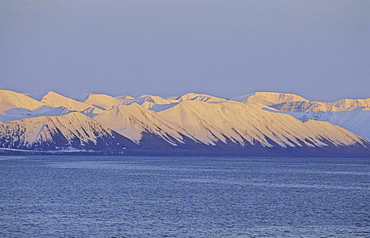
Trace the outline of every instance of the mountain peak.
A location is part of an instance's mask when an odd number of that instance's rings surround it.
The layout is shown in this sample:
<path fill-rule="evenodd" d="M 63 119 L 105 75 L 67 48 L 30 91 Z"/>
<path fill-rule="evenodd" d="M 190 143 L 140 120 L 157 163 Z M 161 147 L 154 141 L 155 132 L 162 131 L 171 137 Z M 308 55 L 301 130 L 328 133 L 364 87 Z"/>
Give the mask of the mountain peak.
<path fill-rule="evenodd" d="M 42 106 L 43 104 L 36 100 L 24 94 L 11 91 L 7 90 L 0 90 L 0 114 L 1 114 L 10 109 L 15 108 L 21 108 L 29 110 L 34 110 Z"/>
<path fill-rule="evenodd" d="M 364 110 L 370 110 L 370 98 L 365 98 L 367 99 L 345 99 L 339 100 L 333 103 L 333 106 L 341 110 L 349 110 L 358 107 L 364 107 Z"/>
<path fill-rule="evenodd" d="M 104 109 L 109 109 L 119 104 L 122 104 L 127 102 L 127 99 L 122 99 L 118 97 L 113 97 L 108 95 L 102 94 L 89 94 L 84 101 L 84 103 L 90 104 L 90 105 Z"/>
<path fill-rule="evenodd" d="M 26 95 L 4 90 L 0 90 L 0 126 L 0 148 L 43 150 L 62 150 L 70 147 L 82 149 L 107 150 L 117 149 L 124 154 L 122 142 L 126 141 L 133 154 L 169 153 L 201 155 L 205 154 L 267 156 L 285 155 L 290 156 L 325 156 L 329 155 L 352 156 L 354 152 L 360 156 L 369 156 L 370 144 L 367 140 L 370 134 L 369 111 L 365 110 L 370 103 L 370 99 L 346 99 L 332 103 L 312 102 L 293 94 L 259 92 L 246 96 L 242 102 L 219 98 L 204 94 L 189 93 L 177 98 L 166 99 L 158 96 L 146 95 L 132 99 L 99 94 L 86 94 L 83 102 L 66 97 L 51 91 L 43 97 L 41 102 L 31 99 Z"/>
<path fill-rule="evenodd" d="M 80 112 L 88 110 L 93 112 L 94 113 L 100 113 L 103 111 L 100 109 L 92 106 L 92 105 L 72 99 L 59 94 L 52 91 L 51 91 L 43 97 L 41 101 L 44 105 L 47 105 L 53 107 L 64 107 L 72 111 L 80 111 Z M 90 108 L 94 109 L 90 110 Z"/>
<path fill-rule="evenodd" d="M 300 96 L 294 94 L 286 93 L 265 92 L 257 92 L 255 93 L 247 96 L 243 103 L 253 104 L 256 103 L 260 103 L 264 105 L 269 106 L 275 104 L 286 102 L 301 101 L 308 101 L 308 100 Z"/>
<path fill-rule="evenodd" d="M 213 102 L 218 102 L 227 100 L 222 98 L 211 96 L 206 94 L 188 93 L 177 98 L 177 100 L 181 102 L 182 101 L 192 100 L 193 101 Z"/>

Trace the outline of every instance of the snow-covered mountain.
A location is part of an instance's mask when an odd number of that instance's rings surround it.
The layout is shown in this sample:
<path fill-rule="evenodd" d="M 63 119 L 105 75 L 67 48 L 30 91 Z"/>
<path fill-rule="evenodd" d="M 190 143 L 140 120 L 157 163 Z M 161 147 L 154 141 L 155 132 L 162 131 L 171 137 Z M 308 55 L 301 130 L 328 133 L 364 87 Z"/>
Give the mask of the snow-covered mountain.
<path fill-rule="evenodd" d="M 305 101 L 295 101 L 273 104 L 270 107 L 293 116 L 304 122 L 311 120 L 326 121 L 344 128 L 370 141 L 370 98 L 365 99 L 344 99 L 331 103 L 327 102 Z"/>
<path fill-rule="evenodd" d="M 113 97 L 108 95 L 100 94 L 85 94 L 80 100 L 85 103 L 101 108 L 108 109 L 118 105 L 130 105 L 134 103 L 141 105 L 147 109 L 151 109 L 154 107 L 156 107 L 152 110 L 157 111 L 159 107 L 161 109 L 176 105 L 180 102 L 190 100 L 195 101 L 214 102 L 227 101 L 224 99 L 204 94 L 187 93 L 187 94 L 178 97 L 168 98 L 163 98 L 159 96 L 147 95 L 143 95 L 139 97 L 135 98 L 129 96 L 125 96 Z"/>
<path fill-rule="evenodd" d="M 139 143 L 143 137 L 143 133 L 145 132 L 156 135 L 171 144 L 175 145 L 179 142 L 183 142 L 183 139 L 178 128 L 172 127 L 155 114 L 156 113 L 136 103 L 128 105 L 119 105 L 95 117 L 94 119 L 99 122 L 103 125 L 112 129 L 124 136 L 132 140 L 137 143 Z"/>
<path fill-rule="evenodd" d="M 177 102 L 187 101 L 192 100 L 190 101 L 195 101 L 210 102 L 208 103 L 215 102 L 219 102 L 226 101 L 226 99 L 221 98 L 208 95 L 204 94 L 188 93 L 186 94 L 181 96 L 176 99 Z"/>
<path fill-rule="evenodd" d="M 132 147 L 134 145 L 131 141 L 115 132 L 110 129 L 104 127 L 87 116 L 76 112 L 65 115 L 48 117 L 46 116 L 24 119 L 10 122 L 0 125 L 0 148 L 26 149 L 37 150 L 37 149 L 46 150 L 101 150 L 105 151 L 118 150 L 120 151 L 126 149 L 126 146 Z"/>
<path fill-rule="evenodd" d="M 275 113 L 263 109 L 258 105 L 247 105 L 231 101 L 215 104 L 211 104 L 200 101 L 185 101 L 169 109 L 157 113 L 171 124 L 183 129 L 189 135 L 199 141 L 206 144 L 214 145 L 219 141 L 226 143 L 229 141 L 242 145 L 249 144 L 253 145 L 257 143 L 267 147 L 271 147 L 276 144 L 282 147 L 311 146 L 329 146 L 322 139 L 329 140 L 336 146 L 360 143 L 364 141 L 354 134 L 341 128 L 328 123 L 324 124 L 320 122 L 312 121 L 307 123 L 303 123 L 290 115 Z"/>
<path fill-rule="evenodd" d="M 364 139 L 370 132 L 369 100 L 342 100 L 334 103 L 312 102 L 294 94 L 269 93 L 263 92 L 230 100 L 203 94 L 189 93 L 178 97 L 166 98 L 158 96 L 145 95 L 135 98 L 127 96 L 114 97 L 102 94 L 85 94 L 78 101 L 50 91 L 39 101 L 22 94 L 0 89 L 0 152 L 6 150 L 22 150 L 43 152 L 58 151 L 91 151 L 109 153 L 138 154 L 221 155 L 278 156 L 370 156 L 370 142 Z"/>
<path fill-rule="evenodd" d="M 77 111 L 92 115 L 95 114 L 95 115 L 101 113 L 103 110 L 89 104 L 77 101 L 67 97 L 61 95 L 54 92 L 50 92 L 44 96 L 41 100 L 41 103 L 48 106 L 53 107 L 64 107 L 69 110 L 72 111 Z"/>
<path fill-rule="evenodd" d="M 361 107 L 362 110 L 366 111 L 370 111 L 370 98 L 366 99 L 356 99 L 358 100 L 350 99 L 345 99 L 337 101 L 333 103 L 326 102 L 308 101 L 309 100 L 301 101 L 290 101 L 279 103 L 275 103 L 268 105 L 274 108 L 282 111 L 293 112 L 298 112 L 321 111 L 333 112 L 344 111 L 350 111 L 357 108 Z"/>
<path fill-rule="evenodd" d="M 17 108 L 21 108 L 29 110 L 34 110 L 44 105 L 40 102 L 23 94 L 7 90 L 0 90 L 0 113 L 2 114 L 8 110 L 11 109 Z"/>
<path fill-rule="evenodd" d="M 259 103 L 268 106 L 280 103 L 288 102 L 303 101 L 309 101 L 302 97 L 294 94 L 281 93 L 267 92 L 257 92 L 252 94 L 238 97 L 234 98 L 233 100 L 241 102 L 248 104 L 254 104 Z"/>
<path fill-rule="evenodd" d="M 96 107 L 106 110 L 111 108 L 114 106 L 121 104 L 125 104 L 127 101 L 134 98 L 127 98 L 113 97 L 108 95 L 100 94 L 85 94 L 83 98 L 79 99 L 83 102 Z"/>

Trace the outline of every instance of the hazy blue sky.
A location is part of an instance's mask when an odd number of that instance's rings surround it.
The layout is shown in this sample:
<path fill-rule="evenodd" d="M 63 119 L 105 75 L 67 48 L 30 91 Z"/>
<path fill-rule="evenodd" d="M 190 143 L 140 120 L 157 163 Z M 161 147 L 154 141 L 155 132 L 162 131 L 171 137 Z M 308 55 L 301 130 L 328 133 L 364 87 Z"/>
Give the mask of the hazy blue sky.
<path fill-rule="evenodd" d="M 69 96 L 79 95 L 86 92 L 139 96 L 143 94 L 174 96 L 190 92 L 204 93 L 224 97 L 234 97 L 257 91 L 271 91 L 296 93 L 309 99 L 331 101 L 343 98 L 361 98 L 370 97 L 370 0 L 309 0 L 305 1 L 293 0 L 154 0 L 1 0 L 0 8 L 0 88 L 21 92 L 54 91 Z"/>

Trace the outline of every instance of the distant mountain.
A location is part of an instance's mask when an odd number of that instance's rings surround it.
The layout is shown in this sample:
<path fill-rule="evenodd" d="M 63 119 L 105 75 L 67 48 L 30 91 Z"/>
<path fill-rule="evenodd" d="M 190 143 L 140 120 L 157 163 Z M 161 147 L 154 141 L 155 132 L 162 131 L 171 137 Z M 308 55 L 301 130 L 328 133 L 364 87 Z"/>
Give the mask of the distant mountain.
<path fill-rule="evenodd" d="M 40 102 L 23 94 L 14 92 L 12 91 L 4 90 L 0 90 L 0 113 L 2 114 L 8 110 L 10 109 L 17 108 L 21 108 L 29 110 L 34 110 L 44 105 Z"/>
<path fill-rule="evenodd" d="M 281 103 L 270 105 L 270 107 L 293 116 L 304 122 L 311 120 L 326 121 L 344 128 L 363 137 L 367 140 L 370 140 L 370 98 L 366 99 L 344 99 L 331 103 L 327 102 L 305 101 L 294 101 Z"/>
<path fill-rule="evenodd" d="M 309 101 L 305 99 L 304 98 L 294 94 L 279 93 L 269 92 L 257 92 L 252 94 L 234 98 L 235 101 L 244 102 L 242 103 L 249 104 L 254 104 L 259 103 L 263 105 L 268 106 L 280 103 L 288 102 L 303 101 Z"/>
<path fill-rule="evenodd" d="M 102 94 L 85 94 L 78 101 L 50 91 L 39 102 L 23 94 L 0 89 L 0 153 L 71 153 L 94 153 L 148 155 L 217 155 L 252 156 L 352 156 L 370 157 L 369 126 L 369 99 L 349 100 L 342 100 L 334 103 L 312 102 L 294 94 L 287 94 L 260 92 L 230 100 L 203 94 L 189 93 L 178 97 L 164 98 L 157 96 L 146 95 L 136 98 L 126 96 L 114 97 Z"/>
<path fill-rule="evenodd" d="M 83 96 L 87 96 L 81 99 L 81 101 L 92 106 L 106 110 L 111 108 L 114 106 L 121 104 L 125 104 L 127 100 L 128 99 L 122 99 L 118 97 L 113 97 L 108 95 L 100 94 L 87 94 Z"/>
<path fill-rule="evenodd" d="M 293 112 L 297 112 L 320 111 L 334 112 L 343 111 L 350 111 L 357 108 L 361 107 L 362 110 L 366 111 L 370 111 L 370 98 L 368 99 L 356 99 L 358 100 L 350 99 L 345 99 L 337 101 L 333 103 L 325 102 L 320 102 L 304 100 L 305 101 L 290 101 L 279 103 L 275 103 L 269 105 L 274 108 L 282 111 Z"/>
<path fill-rule="evenodd" d="M 179 102 L 192 100 L 190 101 L 199 101 L 211 103 L 214 102 L 219 102 L 226 101 L 226 99 L 221 98 L 208 95 L 204 94 L 188 93 L 186 94 L 181 96 L 176 99 L 178 103 Z"/>
<path fill-rule="evenodd" d="M 215 145 L 219 141 L 225 143 L 229 140 L 235 143 L 242 145 L 249 144 L 253 145 L 257 143 L 267 147 L 273 147 L 272 142 L 282 147 L 292 147 L 305 145 L 308 146 L 324 146 L 322 139 L 330 140 L 335 145 L 348 145 L 362 142 L 362 140 L 352 133 L 328 123 L 324 125 L 319 122 L 311 121 L 308 123 L 303 123 L 291 116 L 268 111 L 258 106 L 252 105 L 246 105 L 232 101 L 214 104 L 211 104 L 199 101 L 185 101 L 169 109 L 158 113 L 158 115 L 167 120 L 170 124 L 184 129 L 188 135 L 200 142 L 207 144 Z"/>
<path fill-rule="evenodd" d="M 44 96 L 41 100 L 41 103 L 48 106 L 55 107 L 64 107 L 69 110 L 73 111 L 77 111 L 87 113 L 100 114 L 103 110 L 89 104 L 77 101 L 61 95 L 54 92 L 50 92 Z"/>

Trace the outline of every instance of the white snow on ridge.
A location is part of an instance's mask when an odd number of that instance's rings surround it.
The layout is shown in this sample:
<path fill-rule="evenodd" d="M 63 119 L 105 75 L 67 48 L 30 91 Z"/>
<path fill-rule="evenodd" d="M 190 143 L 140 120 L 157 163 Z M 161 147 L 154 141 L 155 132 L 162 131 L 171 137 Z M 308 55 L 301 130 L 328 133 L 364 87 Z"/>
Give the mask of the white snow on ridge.
<path fill-rule="evenodd" d="M 252 144 L 258 142 L 265 146 L 272 146 L 268 138 L 282 147 L 300 145 L 304 144 L 308 146 L 327 146 L 322 142 L 322 138 L 331 138 L 330 132 L 337 132 L 346 135 L 344 142 L 339 137 L 332 140 L 333 143 L 337 145 L 361 143 L 361 138 L 346 130 L 327 123 L 326 125 L 329 129 L 323 132 L 315 127 L 321 128 L 322 124 L 319 122 L 313 122 L 306 124 L 289 115 L 261 110 L 262 105 L 258 104 L 254 105 L 247 105 L 242 103 L 229 101 L 223 103 L 213 104 L 197 101 L 185 101 L 169 109 L 156 113 L 170 124 L 182 129 L 192 138 L 194 138 L 203 143 L 214 145 L 217 141 L 221 141 L 225 143 L 229 140 L 243 144 L 244 140 Z"/>
<path fill-rule="evenodd" d="M 122 99 L 118 97 L 113 97 L 108 95 L 100 94 L 88 94 L 85 100 L 83 100 L 83 102 L 91 105 L 94 106 L 100 107 L 105 109 L 109 109 L 117 105 L 125 103 L 128 100 L 126 99 Z"/>
<path fill-rule="evenodd" d="M 43 116 L 57 116 L 69 113 L 70 112 L 63 107 L 55 108 L 54 107 L 46 106 L 42 103 L 24 94 L 14 92 L 5 90 L 0 90 L 0 120 L 5 123 L 12 120 L 19 120 L 25 118 L 29 118 Z"/>
<path fill-rule="evenodd" d="M 120 99 L 128 100 L 135 99 L 133 97 L 126 95 L 122 95 L 124 96 L 119 96 L 115 98 Z"/>
<path fill-rule="evenodd" d="M 112 97 L 107 95 L 99 94 L 86 94 L 80 99 L 91 106 L 100 107 L 106 109 L 110 109 L 115 106 L 120 105 L 130 105 L 134 103 L 141 105 L 145 108 L 154 111 L 160 110 L 164 110 L 175 105 L 180 102 L 188 100 L 202 101 L 211 103 L 212 102 L 219 102 L 227 100 L 209 95 L 203 94 L 189 93 L 179 97 L 167 98 L 163 98 L 159 96 L 147 95 L 143 95 L 139 97 L 135 98 L 129 97 L 130 96 Z"/>
<path fill-rule="evenodd" d="M 68 140 L 78 137 L 82 142 L 91 142 L 96 143 L 96 138 L 107 133 L 112 133 L 109 129 L 104 128 L 90 118 L 78 112 L 75 112 L 60 116 L 53 116 L 49 117 L 45 116 L 32 118 L 28 118 L 16 121 L 11 121 L 5 124 L 0 125 L 0 136 L 12 136 L 13 140 L 22 142 L 24 146 L 29 147 L 36 143 L 44 141 L 51 141 L 53 138 L 53 134 L 60 133 Z"/>
<path fill-rule="evenodd" d="M 320 111 L 325 112 L 333 112 L 346 111 L 350 111 L 357 108 L 361 108 L 361 110 L 368 111 L 370 110 L 370 105 L 367 99 L 359 100 L 345 99 L 347 100 L 340 100 L 333 103 L 326 102 L 306 101 L 299 101 L 287 102 L 270 105 L 269 106 L 281 111 L 292 112 L 309 112 L 313 111 L 318 112 Z"/>
<path fill-rule="evenodd" d="M 337 111 L 350 110 L 360 107 L 364 107 L 363 108 L 362 110 L 366 111 L 370 110 L 370 98 L 365 98 L 367 99 L 344 99 L 337 101 L 333 103 L 333 107 L 337 108 L 336 112 Z"/>
<path fill-rule="evenodd" d="M 0 114 L 2 114 L 6 111 L 10 109 L 17 108 L 23 108 L 29 110 L 34 110 L 44 105 L 38 101 L 23 94 L 7 90 L 0 90 Z"/>
<path fill-rule="evenodd" d="M 304 122 L 310 120 L 322 121 L 326 121 L 344 128 L 360 136 L 369 141 L 370 141 L 370 111 L 365 111 L 360 107 L 349 111 L 327 112 L 320 111 L 298 112 L 285 112 L 281 111 L 281 113 L 286 113 L 296 117 Z"/>
<path fill-rule="evenodd" d="M 235 98 L 235 101 L 237 101 L 248 104 L 254 104 L 259 103 L 268 106 L 275 104 L 286 102 L 303 101 L 308 101 L 308 100 L 300 96 L 293 94 L 284 93 L 264 92 L 257 92 L 252 94 Z"/>
<path fill-rule="evenodd" d="M 189 93 L 177 98 L 163 98 L 158 96 L 144 95 L 138 98 L 126 97 L 114 97 L 102 94 L 87 94 L 82 98 L 84 102 L 74 100 L 52 92 L 44 96 L 40 102 L 21 94 L 0 89 L 0 124 L 3 131 L 6 126 L 22 125 L 26 130 L 24 139 L 29 143 L 35 140 L 48 140 L 57 129 L 62 127 L 62 133 L 69 139 L 77 135 L 81 137 L 81 141 L 94 141 L 94 131 L 106 134 L 100 125 L 115 131 L 137 143 L 142 139 L 145 132 L 153 134 L 173 145 L 184 143 L 185 136 L 199 143 L 214 145 L 220 142 L 226 143 L 230 141 L 244 145 L 246 142 L 252 144 L 260 143 L 264 146 L 271 147 L 275 143 L 282 147 L 309 146 L 327 146 L 325 141 L 329 141 L 336 145 L 351 145 L 364 142 L 355 133 L 370 141 L 370 120 L 369 99 L 349 100 L 342 100 L 332 103 L 312 102 L 293 94 L 271 93 L 259 92 L 248 96 L 240 102 L 225 99 L 202 94 Z"/>
<path fill-rule="evenodd" d="M 139 143 L 142 137 L 143 132 L 149 132 L 157 135 L 169 143 L 174 145 L 178 142 L 182 143 L 183 139 L 179 132 L 179 131 L 167 124 L 158 117 L 154 112 L 147 109 L 140 105 L 134 103 L 129 105 L 119 105 L 95 117 L 94 119 L 103 125 L 107 127 L 112 129 L 122 135 L 130 139 L 136 143 Z M 174 140 L 170 138 L 171 136 Z"/>
<path fill-rule="evenodd" d="M 168 104 L 176 102 L 175 100 L 167 99 L 165 99 L 159 96 L 145 95 L 144 95 L 137 98 L 135 100 L 136 103 L 141 105 L 145 102 L 148 102 L 156 104 Z"/>
<path fill-rule="evenodd" d="M 370 98 L 366 99 L 345 99 L 337 101 L 333 103 L 321 102 L 315 102 L 307 101 L 303 102 L 299 101 L 295 102 L 289 102 L 272 105 L 270 106 L 280 112 L 289 114 L 299 119 L 304 122 L 309 120 L 326 121 L 344 128 L 360 136 L 369 141 L 370 141 Z"/>
<path fill-rule="evenodd" d="M 41 101 L 41 103 L 48 106 L 55 107 L 64 107 L 72 111 L 82 111 L 80 112 L 87 110 L 91 113 L 99 114 L 104 111 L 100 109 L 92 106 L 89 104 L 77 101 L 61 95 L 54 92 L 50 92 L 44 96 Z"/>
<path fill-rule="evenodd" d="M 327 121 L 331 123 L 342 127 L 353 132 L 358 135 L 362 136 L 366 140 L 370 141 L 370 111 L 364 111 L 359 108 L 351 111 L 341 111 L 332 113 L 331 117 L 327 120 Z"/>
<path fill-rule="evenodd" d="M 176 99 L 177 102 L 187 101 L 189 100 L 194 101 L 198 101 L 207 102 L 209 103 L 216 102 L 214 103 L 226 101 L 226 99 L 221 98 L 208 95 L 204 94 L 188 93 L 186 94 L 181 96 Z"/>

